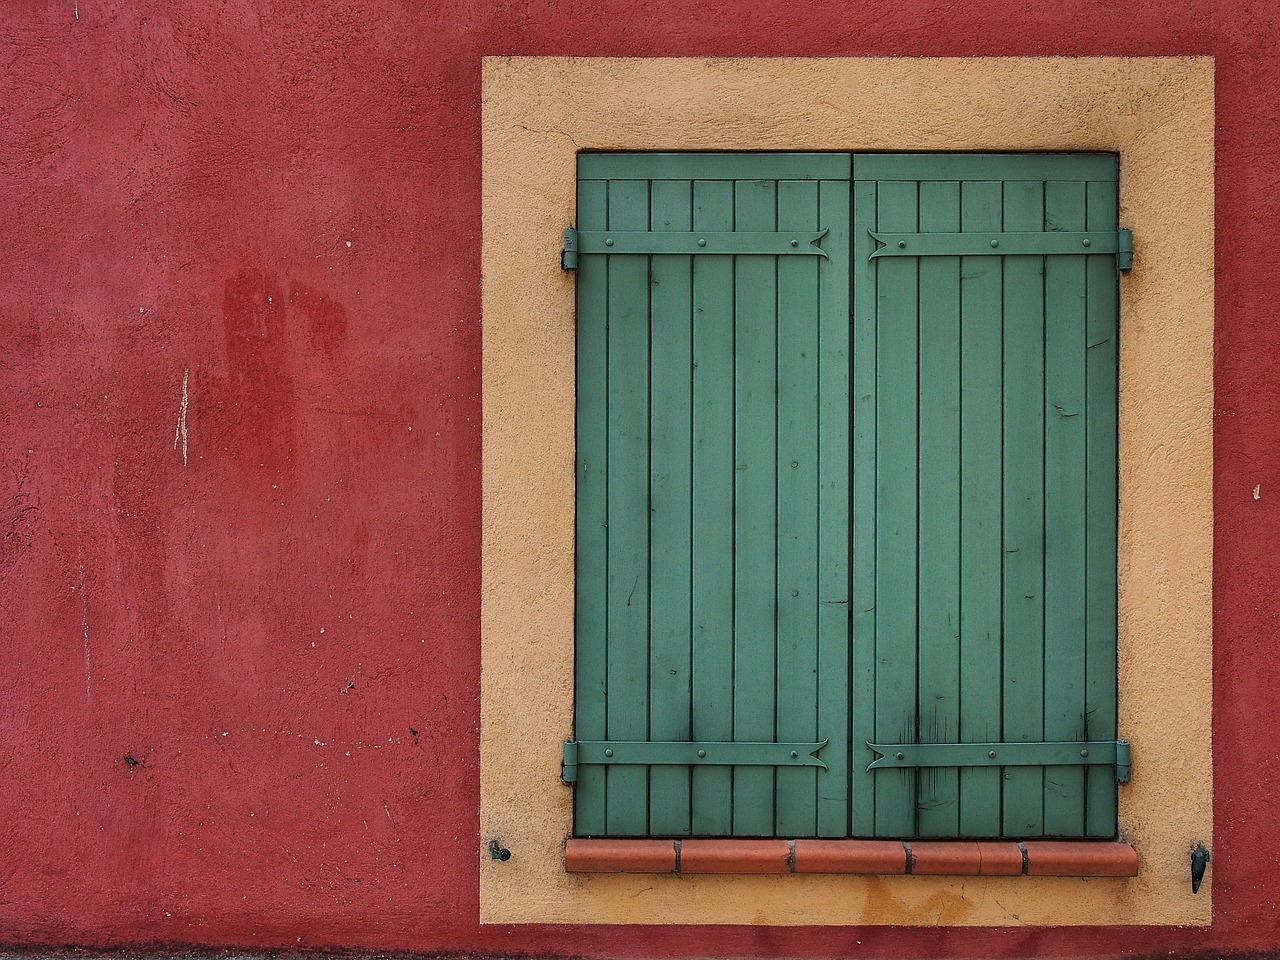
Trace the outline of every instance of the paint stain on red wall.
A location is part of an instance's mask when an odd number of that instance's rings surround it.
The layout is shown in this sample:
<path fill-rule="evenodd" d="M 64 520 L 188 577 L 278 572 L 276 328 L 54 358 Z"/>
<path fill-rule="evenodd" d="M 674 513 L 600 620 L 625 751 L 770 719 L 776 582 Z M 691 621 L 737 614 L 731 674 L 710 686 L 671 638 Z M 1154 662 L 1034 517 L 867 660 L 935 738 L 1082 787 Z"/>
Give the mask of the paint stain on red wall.
<path fill-rule="evenodd" d="M 287 320 L 288 304 L 278 277 L 258 266 L 242 266 L 226 280 L 222 302 L 222 318 L 227 374 L 211 384 L 200 415 L 215 453 L 220 449 L 239 478 L 241 496 L 273 499 L 271 491 L 292 490 L 303 458 L 297 392 L 291 368 L 292 344 Z"/>

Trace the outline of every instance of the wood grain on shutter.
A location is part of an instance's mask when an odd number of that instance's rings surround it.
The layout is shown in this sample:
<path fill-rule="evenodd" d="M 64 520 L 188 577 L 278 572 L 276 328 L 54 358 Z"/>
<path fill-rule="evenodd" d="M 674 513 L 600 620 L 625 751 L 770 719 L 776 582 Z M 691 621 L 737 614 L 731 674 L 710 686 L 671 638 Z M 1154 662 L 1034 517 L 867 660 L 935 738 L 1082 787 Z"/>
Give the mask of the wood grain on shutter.
<path fill-rule="evenodd" d="M 650 547 L 652 552 L 650 597 L 649 738 L 660 742 L 692 739 L 691 686 L 692 653 L 690 627 L 692 592 L 692 257 L 654 255 L 650 265 L 651 360 L 652 374 L 650 405 Z M 650 834 L 681 837 L 691 832 L 689 768 L 674 766 L 652 767 L 649 784 Z M 692 230 L 692 183 L 688 181 L 653 181 L 651 188 L 651 224 L 654 232 Z"/>
<path fill-rule="evenodd" d="M 960 577 L 961 581 L 961 742 L 993 742 L 1001 740 L 1001 637 L 1002 343 L 1001 257 L 961 257 L 961 376 L 962 380 Z M 960 833 L 965 836 L 998 835 L 1001 794 L 1001 771 L 997 768 L 968 767 L 959 770 Z M 1001 183 L 985 180 L 962 182 L 961 230 L 987 231 L 1001 227 Z"/>
<path fill-rule="evenodd" d="M 840 837 L 850 834 L 851 715 L 850 706 L 851 645 L 850 514 L 850 271 L 842 265 L 850 264 L 850 183 L 845 180 L 824 180 L 819 186 L 819 222 L 830 231 L 823 242 L 834 268 L 819 267 L 818 295 L 817 442 L 818 470 L 817 661 L 818 711 L 817 736 L 830 742 L 821 753 L 828 769 L 816 773 L 817 836 Z"/>
<path fill-rule="evenodd" d="M 645 257 L 608 257 L 606 262 L 608 290 L 608 456 L 607 661 L 607 739 L 627 741 L 648 738 L 650 539 L 649 465 L 650 459 L 649 265 Z M 647 769 L 635 766 L 610 766 L 606 778 L 606 829 L 614 836 L 645 835 L 648 831 L 648 796 Z M 608 229 L 646 231 L 649 227 L 649 184 L 644 181 L 611 181 L 608 191 Z"/>
<path fill-rule="evenodd" d="M 734 338 L 733 259 L 728 257 L 693 257 L 693 384 L 694 388 L 692 524 L 693 528 L 693 637 L 692 714 L 694 739 L 725 742 L 733 739 L 734 531 Z M 724 836 L 732 832 L 732 767 L 707 766 L 692 770 L 692 833 L 701 836 Z M 733 230 L 733 183 L 729 181 L 698 181 L 694 183 L 694 229 Z"/>
<path fill-rule="evenodd" d="M 876 517 L 876 621 L 874 649 L 876 671 L 874 740 L 887 742 L 916 741 L 918 494 L 918 261 L 914 258 L 898 258 L 880 266 L 877 281 L 876 324 L 877 359 L 876 468 L 873 503 Z M 875 833 L 880 836 L 909 836 L 915 834 L 915 795 L 917 774 L 911 769 L 878 774 L 875 783 Z M 917 183 L 885 180 L 878 185 L 877 229 L 899 231 L 917 230 Z M 864 507 L 855 501 L 855 511 Z"/>
<path fill-rule="evenodd" d="M 1005 741 L 1029 742 L 1044 741 L 1042 701 L 1044 686 L 1044 387 L 1045 371 L 1044 258 L 1035 256 L 1004 257 L 1003 468 L 1004 477 L 1003 592 L 1004 630 L 1002 715 Z M 1044 770 L 1036 767 L 1011 767 L 1005 770 L 1002 833 L 1011 836 L 1043 836 Z M 1042 181 L 1021 180 L 1004 183 L 1004 228 L 1010 230 L 1040 231 L 1044 223 L 1044 185 Z"/>
<path fill-rule="evenodd" d="M 928 586 L 919 593 L 918 695 L 920 740 L 939 742 L 955 741 L 960 729 L 960 616 L 959 571 L 961 490 L 960 485 L 960 409 L 961 397 L 960 356 L 955 347 L 960 334 L 960 257 L 930 257 L 919 261 L 919 565 L 918 584 Z M 918 835 L 956 837 L 959 825 L 958 770 L 933 768 L 918 772 Z M 959 231 L 960 227 L 960 183 L 948 181 L 920 183 L 920 231 Z"/>
<path fill-rule="evenodd" d="M 819 393 L 819 302 L 810 292 L 817 289 L 819 264 L 815 257 L 791 257 L 777 260 L 777 561 L 777 655 L 776 734 L 779 741 L 815 741 L 818 736 L 818 570 L 820 550 L 818 541 Z M 770 832 L 780 836 L 815 836 L 817 831 L 817 768 L 783 768 L 776 771 L 776 818 Z M 781 181 L 776 188 L 778 229 L 817 229 L 819 214 L 817 182 Z"/>
<path fill-rule="evenodd" d="M 605 740 L 607 727 L 607 657 L 608 485 L 608 329 L 600 320 L 608 313 L 608 290 L 605 257 L 583 255 L 577 280 L 577 412 L 575 603 L 575 731 L 578 738 Z M 605 807 L 606 768 L 583 766 L 575 791 L 575 826 L 580 835 L 597 836 L 606 834 Z M 579 222 L 585 230 L 607 228 L 607 182 L 583 180 L 578 185 Z"/>
<path fill-rule="evenodd" d="M 869 259 L 875 245 L 866 226 L 876 221 L 877 182 L 859 178 L 855 163 L 853 192 L 852 347 L 852 376 L 851 577 L 852 624 L 851 707 L 852 762 L 850 771 L 852 835 L 875 836 L 876 785 L 879 775 L 867 770 L 876 755 L 866 746 L 874 737 L 876 717 L 876 637 L 877 633 L 876 554 L 877 520 L 875 506 L 877 423 L 877 302 L 876 277 L 880 262 Z"/>
<path fill-rule="evenodd" d="M 735 257 L 735 515 L 734 740 L 763 742 L 775 740 L 777 575 L 777 262 L 772 256 Z M 775 770 L 762 767 L 741 767 L 734 770 L 733 834 L 765 837 L 773 832 Z M 737 229 L 762 231 L 775 229 L 776 182 L 744 179 L 735 183 L 735 221 Z"/>
<path fill-rule="evenodd" d="M 832 741 L 821 755 L 829 769 L 666 765 L 582 767 L 575 790 L 575 832 L 581 836 L 819 836 L 848 835 L 849 224 L 848 155 L 599 155 L 581 157 L 578 225 L 630 231 L 829 229 L 822 246 L 829 256 L 581 255 L 579 267 L 577 738 L 674 741 Z"/>
<path fill-rule="evenodd" d="M 856 743 L 1108 740 L 1116 737 L 1116 271 L 1114 257 L 1076 256 L 883 257 L 869 264 L 866 232 L 964 232 L 1116 229 L 1116 162 L 1111 156 L 859 155 L 854 157 L 853 426 L 853 733 Z M 854 763 L 852 829 L 859 836 L 1112 836 L 1115 831 L 1115 771 L 1105 767 L 981 767 L 865 772 Z"/>
<path fill-rule="evenodd" d="M 581 254 L 578 276 L 578 494 L 576 736 L 581 739 L 831 742 L 820 754 L 828 768 L 582 766 L 575 790 L 575 832 L 581 836 L 665 836 L 1106 837 L 1115 832 L 1116 787 L 1109 767 L 977 767 L 867 772 L 871 742 L 1026 742 L 1116 737 L 1116 271 L 1111 256 L 870 257 L 870 233 L 1113 230 L 1116 225 L 1115 159 L 1096 156 L 857 156 L 852 184 L 836 155 L 583 155 L 578 226 L 650 232 L 830 230 L 822 245 L 829 257 Z"/>
<path fill-rule="evenodd" d="M 1105 258 L 1091 258 L 1087 265 L 1086 394 L 1088 406 L 1086 499 L 1088 514 L 1086 568 L 1087 611 L 1085 665 L 1085 699 L 1086 739 L 1108 739 L 1117 736 L 1117 626 L 1118 296 L 1114 271 Z M 1109 837 L 1116 833 L 1117 784 L 1107 768 L 1089 767 L 1086 773 L 1086 836 Z M 1113 180 L 1089 183 L 1087 190 L 1087 229 L 1117 229 L 1117 184 Z"/>
<path fill-rule="evenodd" d="M 1045 521 L 1047 533 L 1045 548 L 1045 737 L 1050 740 L 1084 740 L 1085 566 L 1085 526 L 1079 519 L 1086 515 L 1085 279 L 1086 257 L 1058 256 L 1046 258 L 1045 300 L 1046 308 L 1045 429 Z M 1084 767 L 1045 767 L 1045 828 L 1048 835 L 1079 836 L 1083 831 Z M 1045 184 L 1045 219 L 1050 229 L 1079 230 L 1085 226 L 1085 184 L 1051 181 Z"/>

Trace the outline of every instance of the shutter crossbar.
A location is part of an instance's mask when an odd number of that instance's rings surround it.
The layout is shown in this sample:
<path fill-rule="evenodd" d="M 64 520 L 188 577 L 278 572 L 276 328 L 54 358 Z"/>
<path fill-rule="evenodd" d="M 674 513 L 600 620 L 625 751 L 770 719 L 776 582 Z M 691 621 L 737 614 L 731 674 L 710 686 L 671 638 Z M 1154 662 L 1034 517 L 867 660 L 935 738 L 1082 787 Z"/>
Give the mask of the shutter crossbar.
<path fill-rule="evenodd" d="M 1064 232 L 1060 231 L 1032 232 L 902 233 L 867 232 L 881 245 L 870 254 L 870 259 L 886 257 L 1013 255 L 1117 255 L 1119 268 L 1123 270 L 1131 269 L 1133 256 L 1132 233 L 1127 228 L 1116 231 Z"/>
<path fill-rule="evenodd" d="M 868 765 L 867 770 L 935 767 L 1058 766 L 1085 765 L 1115 765 L 1117 782 L 1129 782 L 1131 774 L 1131 752 L 1128 740 L 1112 741 L 1044 742 L 875 744 L 868 742 L 867 746 L 879 756 Z"/>
<path fill-rule="evenodd" d="M 575 782 L 577 765 L 712 765 L 798 767 L 805 766 L 826 769 L 826 764 L 814 755 L 829 742 L 825 739 L 819 742 L 797 743 L 700 741 L 687 742 L 639 741 L 569 741 L 565 744 L 563 778 L 568 783 Z"/>
<path fill-rule="evenodd" d="M 827 234 L 829 230 L 769 231 L 588 231 L 569 228 L 565 235 L 565 254 L 644 255 L 809 255 L 827 258 L 828 254 L 818 244 Z"/>

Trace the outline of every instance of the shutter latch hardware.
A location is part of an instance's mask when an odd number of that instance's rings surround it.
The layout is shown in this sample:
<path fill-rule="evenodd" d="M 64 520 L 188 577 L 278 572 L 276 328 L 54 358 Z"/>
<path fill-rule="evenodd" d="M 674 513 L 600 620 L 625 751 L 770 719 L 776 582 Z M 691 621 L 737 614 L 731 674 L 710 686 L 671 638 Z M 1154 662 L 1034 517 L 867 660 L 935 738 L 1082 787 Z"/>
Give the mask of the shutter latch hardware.
<path fill-rule="evenodd" d="M 562 779 L 567 783 L 575 783 L 579 764 L 602 765 L 626 764 L 637 765 L 746 765 L 787 767 L 806 766 L 826 769 L 826 764 L 814 755 L 829 743 L 825 739 L 819 742 L 797 743 L 699 741 L 690 742 L 630 741 L 569 741 L 565 743 Z"/>
<path fill-rule="evenodd" d="M 879 756 L 868 765 L 868 770 L 937 767 L 1029 766 L 1114 765 L 1117 782 L 1126 783 L 1131 780 L 1131 750 L 1128 740 L 1111 741 L 1047 742 L 875 744 L 868 742 L 867 746 Z"/>

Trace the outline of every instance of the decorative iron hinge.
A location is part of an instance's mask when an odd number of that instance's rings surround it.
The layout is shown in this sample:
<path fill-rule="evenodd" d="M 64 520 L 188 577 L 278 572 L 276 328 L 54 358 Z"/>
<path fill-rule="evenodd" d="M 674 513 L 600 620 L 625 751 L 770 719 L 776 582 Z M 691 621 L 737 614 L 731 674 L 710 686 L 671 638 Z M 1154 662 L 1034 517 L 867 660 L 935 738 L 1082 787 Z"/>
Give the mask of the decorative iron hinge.
<path fill-rule="evenodd" d="M 1128 740 L 1112 741 L 1046 742 L 876 744 L 868 742 L 867 746 L 879 756 L 868 765 L 868 770 L 931 767 L 1114 765 L 1118 782 L 1127 783 L 1131 777 L 1131 752 Z"/>
<path fill-rule="evenodd" d="M 584 231 L 569 228 L 565 230 L 562 269 L 576 269 L 578 254 L 624 255 L 629 254 L 652 255 L 806 255 L 827 258 L 828 254 L 818 244 L 827 234 L 829 230 L 765 232 L 741 231 L 705 231 L 689 232 L 667 231 Z"/>
<path fill-rule="evenodd" d="M 628 741 L 569 741 L 565 743 L 562 779 L 568 784 L 577 780 L 577 767 L 584 764 L 599 765 L 629 764 L 634 765 L 748 765 L 785 767 L 808 766 L 826 769 L 826 764 L 814 755 L 829 742 L 825 739 L 819 742 L 799 743 L 697 741 L 692 742 Z"/>
<path fill-rule="evenodd" d="M 1033 232 L 895 233 L 869 231 L 870 236 L 880 245 L 870 255 L 870 259 L 890 257 L 1010 255 L 1116 255 L 1119 269 L 1126 272 L 1132 268 L 1133 258 L 1132 232 L 1127 228 L 1116 231 L 1063 232 L 1057 231 Z"/>

